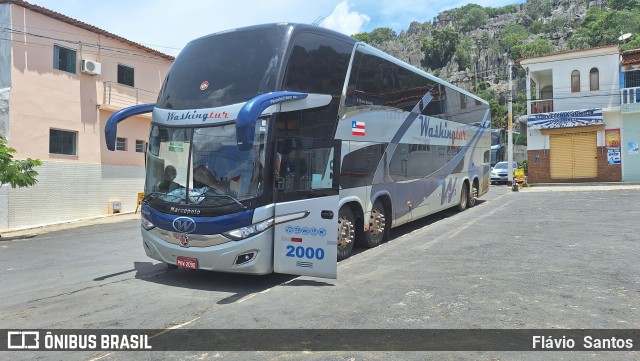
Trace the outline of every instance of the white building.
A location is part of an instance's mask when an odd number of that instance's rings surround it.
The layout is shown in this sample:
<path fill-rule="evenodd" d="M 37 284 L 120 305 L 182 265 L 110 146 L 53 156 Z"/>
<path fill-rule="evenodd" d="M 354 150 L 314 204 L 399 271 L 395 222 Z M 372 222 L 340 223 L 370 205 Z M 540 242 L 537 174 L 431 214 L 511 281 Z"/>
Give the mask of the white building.
<path fill-rule="evenodd" d="M 517 62 L 526 71 L 527 107 L 528 172 L 529 181 L 535 183 L 560 182 L 621 181 L 621 170 L 619 145 L 622 122 L 620 110 L 620 68 L 619 51 L 617 46 L 606 46 L 582 50 L 562 52 L 549 55 L 521 59 Z M 612 140 L 617 136 L 618 152 L 612 147 Z"/>

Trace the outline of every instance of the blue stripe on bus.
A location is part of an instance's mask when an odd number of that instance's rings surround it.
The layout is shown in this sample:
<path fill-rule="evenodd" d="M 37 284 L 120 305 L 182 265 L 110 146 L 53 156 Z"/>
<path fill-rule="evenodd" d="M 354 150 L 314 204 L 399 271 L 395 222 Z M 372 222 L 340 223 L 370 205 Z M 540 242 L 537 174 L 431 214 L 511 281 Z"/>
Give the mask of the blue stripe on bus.
<path fill-rule="evenodd" d="M 253 210 L 247 210 L 237 213 L 212 217 L 200 217 L 188 215 L 176 215 L 163 213 L 156 210 L 144 203 L 142 209 L 143 216 L 153 223 L 156 227 L 173 232 L 209 235 L 212 234 L 218 234 L 246 226 L 251 225 L 253 217 Z M 196 226 L 195 230 L 185 232 L 178 229 L 174 226 L 175 221 L 180 218 L 184 221 L 190 219 L 194 221 Z"/>

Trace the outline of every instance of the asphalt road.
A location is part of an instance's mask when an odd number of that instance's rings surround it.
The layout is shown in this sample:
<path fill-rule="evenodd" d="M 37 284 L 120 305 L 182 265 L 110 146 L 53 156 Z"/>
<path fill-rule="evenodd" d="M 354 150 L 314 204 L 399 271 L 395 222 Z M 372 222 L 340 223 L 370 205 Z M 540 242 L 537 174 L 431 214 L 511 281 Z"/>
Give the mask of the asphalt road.
<path fill-rule="evenodd" d="M 512 329 L 599 328 L 640 329 L 640 264 L 638 257 L 640 246 L 640 190 L 636 187 L 581 189 L 564 188 L 528 190 L 513 193 L 507 186 L 492 186 L 490 192 L 473 208 L 461 213 L 447 211 L 393 230 L 391 241 L 371 250 L 363 251 L 338 264 L 338 281 L 275 274 L 259 277 L 170 269 L 146 257 L 141 245 L 138 220 L 131 220 L 41 233 L 33 237 L 0 241 L 0 329 L 160 329 L 223 328 L 256 329 Z M 79 352 L 7 353 L 13 359 L 118 360 L 141 359 L 251 359 L 374 360 L 405 359 L 463 360 L 638 359 L 637 352 L 563 352 L 559 353 L 472 352 L 289 352 Z"/>

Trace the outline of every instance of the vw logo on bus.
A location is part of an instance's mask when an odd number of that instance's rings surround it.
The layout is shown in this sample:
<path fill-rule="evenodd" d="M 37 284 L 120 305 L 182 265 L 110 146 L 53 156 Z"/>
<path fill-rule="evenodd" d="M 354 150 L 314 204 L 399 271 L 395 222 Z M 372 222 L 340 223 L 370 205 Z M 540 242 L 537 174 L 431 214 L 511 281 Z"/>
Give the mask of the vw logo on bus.
<path fill-rule="evenodd" d="M 177 217 L 173 222 L 173 228 L 177 231 L 183 233 L 191 233 L 195 231 L 196 229 L 196 222 L 192 219 L 188 217 Z"/>

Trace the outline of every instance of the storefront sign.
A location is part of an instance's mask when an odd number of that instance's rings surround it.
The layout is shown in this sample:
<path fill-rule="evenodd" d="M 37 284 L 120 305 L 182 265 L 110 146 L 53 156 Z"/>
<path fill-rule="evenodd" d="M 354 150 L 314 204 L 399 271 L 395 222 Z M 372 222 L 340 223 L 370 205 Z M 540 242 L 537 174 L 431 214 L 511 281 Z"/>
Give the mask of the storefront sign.
<path fill-rule="evenodd" d="M 611 165 L 617 164 L 621 164 L 621 153 L 620 148 L 608 148 L 608 164 Z"/>
<path fill-rule="evenodd" d="M 528 129 L 546 129 L 565 128 L 585 126 L 602 125 L 602 108 L 595 108 L 593 109 L 578 110 L 561 112 L 541 113 L 528 116 L 527 123 Z"/>
<path fill-rule="evenodd" d="M 620 148 L 621 144 L 621 139 L 620 130 L 621 129 L 618 128 L 614 129 L 605 129 L 605 143 L 607 148 Z"/>

